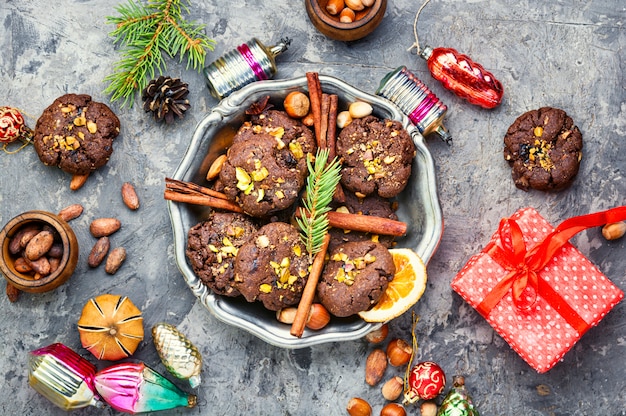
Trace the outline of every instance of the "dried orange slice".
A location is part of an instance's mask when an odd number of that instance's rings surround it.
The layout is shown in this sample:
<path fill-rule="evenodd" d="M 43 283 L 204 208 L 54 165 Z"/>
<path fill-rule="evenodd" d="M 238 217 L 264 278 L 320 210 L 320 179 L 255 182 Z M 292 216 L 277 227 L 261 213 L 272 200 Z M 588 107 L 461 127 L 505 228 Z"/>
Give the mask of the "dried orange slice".
<path fill-rule="evenodd" d="M 360 312 L 359 316 L 367 322 L 386 322 L 401 315 L 413 306 L 421 297 L 425 291 L 427 279 L 426 267 L 421 258 L 413 250 L 404 248 L 399 248 L 389 250 L 393 258 L 396 269 L 395 275 L 377 304 L 368 310 Z"/>
<path fill-rule="evenodd" d="M 140 310 L 126 297 L 109 294 L 104 294 L 91 299 L 84 306 L 78 325 L 82 346 L 87 349 L 98 359 L 113 361 L 128 357 L 133 354 L 144 337 L 143 320 Z"/>

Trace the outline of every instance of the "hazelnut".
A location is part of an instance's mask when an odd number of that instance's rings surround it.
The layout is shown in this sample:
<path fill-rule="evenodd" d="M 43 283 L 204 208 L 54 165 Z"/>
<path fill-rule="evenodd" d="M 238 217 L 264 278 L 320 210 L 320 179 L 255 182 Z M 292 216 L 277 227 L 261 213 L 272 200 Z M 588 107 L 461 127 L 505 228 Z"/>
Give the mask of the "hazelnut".
<path fill-rule="evenodd" d="M 341 12 L 345 6 L 345 4 L 344 0 L 329 0 L 326 6 L 326 10 L 332 15 L 336 15 Z"/>
<path fill-rule="evenodd" d="M 368 402 L 361 398 L 352 398 L 349 402 L 346 408 L 347 411 L 350 416 L 371 416 L 372 412 L 372 408 Z"/>
<path fill-rule="evenodd" d="M 407 415 L 406 411 L 402 405 L 397 403 L 388 403 L 381 409 L 380 416 L 405 416 Z"/>
<path fill-rule="evenodd" d="M 343 23 L 352 23 L 356 18 L 356 16 L 355 11 L 347 7 L 346 7 L 340 12 L 339 17 L 339 21 Z"/>
<path fill-rule="evenodd" d="M 437 414 L 437 406 L 435 402 L 431 401 L 425 401 L 421 403 L 420 408 L 420 412 L 422 416 L 436 416 Z"/>
<path fill-rule="evenodd" d="M 285 111 L 290 117 L 300 119 L 304 117 L 309 113 L 310 105 L 310 101 L 308 96 L 302 92 L 298 91 L 293 91 L 288 94 L 285 98 L 283 103 Z"/>
<path fill-rule="evenodd" d="M 413 352 L 412 346 L 407 342 L 401 339 L 393 339 L 387 347 L 387 356 L 390 364 L 395 367 L 401 366 L 407 364 L 409 361 Z"/>
<path fill-rule="evenodd" d="M 347 8 L 349 8 L 354 11 L 359 11 L 364 9 L 365 7 L 363 4 L 362 0 L 345 0 L 345 4 Z"/>
<path fill-rule="evenodd" d="M 614 223 L 606 224 L 602 229 L 602 234 L 606 240 L 613 240 L 621 238 L 626 232 L 626 222 L 618 222 Z"/>
<path fill-rule="evenodd" d="M 365 339 L 369 342 L 375 344 L 383 342 L 386 338 L 388 334 L 388 324 L 385 323 L 379 328 L 365 335 Z"/>
<path fill-rule="evenodd" d="M 324 306 L 318 303 L 311 304 L 311 306 L 308 318 L 305 325 L 310 329 L 315 330 L 321 329 L 329 323 L 330 319 L 330 315 Z M 297 307 L 287 307 L 281 309 L 276 312 L 276 317 L 279 322 L 287 324 L 291 324 L 294 322 L 297 310 Z"/>
<path fill-rule="evenodd" d="M 402 393 L 404 389 L 404 382 L 402 378 L 398 376 L 394 376 L 394 377 L 388 380 L 383 386 L 381 390 L 384 398 L 389 401 L 395 401 Z"/>

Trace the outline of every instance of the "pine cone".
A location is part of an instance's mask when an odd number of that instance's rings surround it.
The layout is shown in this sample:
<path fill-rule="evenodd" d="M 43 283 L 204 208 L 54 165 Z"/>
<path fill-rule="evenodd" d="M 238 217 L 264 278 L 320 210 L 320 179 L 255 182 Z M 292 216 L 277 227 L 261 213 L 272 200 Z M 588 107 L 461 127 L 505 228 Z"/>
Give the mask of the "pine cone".
<path fill-rule="evenodd" d="M 151 81 L 149 83 L 143 91 L 142 95 L 142 99 L 144 103 L 144 110 L 147 112 L 152 112 L 155 120 L 160 122 L 164 120 L 168 125 L 174 121 L 174 117 L 183 118 L 185 111 L 191 107 L 187 98 L 186 98 L 189 93 L 188 84 L 183 82 L 178 78 L 160 76 L 159 78 Z"/>

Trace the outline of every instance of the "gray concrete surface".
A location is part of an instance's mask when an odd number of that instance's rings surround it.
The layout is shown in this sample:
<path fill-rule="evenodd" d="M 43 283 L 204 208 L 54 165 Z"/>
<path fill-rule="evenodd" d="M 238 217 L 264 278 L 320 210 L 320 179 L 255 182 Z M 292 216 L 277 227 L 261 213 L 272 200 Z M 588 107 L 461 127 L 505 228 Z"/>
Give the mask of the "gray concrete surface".
<path fill-rule="evenodd" d="M 552 371 L 537 375 L 449 286 L 450 281 L 471 255 L 481 249 L 497 226 L 499 219 L 524 206 L 535 206 L 550 222 L 626 204 L 626 105 L 624 83 L 626 9 L 623 2 L 612 0 L 509 1 L 505 0 L 433 0 L 421 14 L 419 31 L 422 44 L 451 47 L 467 54 L 497 76 L 506 88 L 503 105 L 491 111 L 475 107 L 449 93 L 430 77 L 422 60 L 406 51 L 413 41 L 412 21 L 420 1 L 391 0 L 380 28 L 363 40 L 347 43 L 329 40 L 311 27 L 302 2 L 205 0 L 191 3 L 189 18 L 205 24 L 207 33 L 217 41 L 217 48 L 207 57 L 207 63 L 254 36 L 269 44 L 287 35 L 294 40 L 288 52 L 279 58 L 278 79 L 313 71 L 338 77 L 367 92 L 374 92 L 386 72 L 405 64 L 449 106 L 446 124 L 456 140 L 451 148 L 435 137 L 427 139 L 436 163 L 445 230 L 438 250 L 428 265 L 429 282 L 425 296 L 413 309 L 421 317 L 415 333 L 420 346 L 416 359 L 438 361 L 449 375 L 462 371 L 481 415 L 626 415 L 626 303 L 622 302 L 596 327 L 591 329 Z M 25 294 L 13 305 L 3 295 L 0 304 L 0 415 L 65 415 L 27 385 L 27 352 L 59 341 L 91 358 L 81 347 L 75 325 L 87 298 L 111 291 L 127 294 L 144 313 L 146 328 L 161 320 L 177 325 L 199 348 L 205 361 L 198 407 L 161 413 L 176 415 L 342 415 L 350 397 L 359 396 L 371 401 L 376 415 L 385 403 L 378 389 L 364 383 L 365 357 L 372 347 L 362 340 L 291 350 L 276 348 L 215 319 L 190 292 L 176 267 L 170 223 L 163 195 L 165 177 L 173 173 L 199 120 L 217 103 L 208 93 L 201 75 L 172 60 L 165 73 L 189 82 L 192 107 L 184 120 L 171 126 L 156 125 L 136 103 L 132 109 L 111 105 L 122 121 L 122 131 L 109 164 L 90 177 L 84 188 L 72 193 L 68 174 L 42 165 L 31 147 L 15 155 L 0 154 L 0 223 L 24 211 L 38 208 L 55 212 L 71 203 L 83 203 L 86 212 L 72 224 L 82 247 L 78 267 L 70 282 L 55 291 L 37 295 Z M 69 92 L 90 94 L 97 100 L 109 103 L 103 80 L 120 56 L 110 37 L 105 17 L 116 13 L 117 0 L 58 0 L 52 3 L 34 0 L 5 0 L 0 3 L 0 105 L 16 106 L 27 114 L 29 126 L 56 97 Z M 502 154 L 502 138 L 507 128 L 520 113 L 543 106 L 556 106 L 568 111 L 584 134 L 585 145 L 580 174 L 571 187 L 558 193 L 524 192 L 515 188 Z M 87 230 L 90 219 L 103 216 L 118 216 L 124 225 L 112 243 L 127 247 L 128 259 L 116 276 L 107 275 L 102 268 L 90 269 L 86 260 L 93 241 Z M 596 228 L 578 234 L 572 241 L 622 290 L 626 290 L 626 238 L 607 243 Z M 136 183 L 142 204 L 137 212 L 126 211 L 119 200 L 119 188 L 125 180 Z M 134 356 L 166 373 L 147 336 Z M 390 323 L 391 336 L 410 338 L 410 312 Z M 112 415 L 114 410 L 89 408 L 74 412 L 79 415 Z M 386 377 L 403 371 L 389 368 Z M 408 414 L 419 414 L 418 407 L 412 406 Z"/>

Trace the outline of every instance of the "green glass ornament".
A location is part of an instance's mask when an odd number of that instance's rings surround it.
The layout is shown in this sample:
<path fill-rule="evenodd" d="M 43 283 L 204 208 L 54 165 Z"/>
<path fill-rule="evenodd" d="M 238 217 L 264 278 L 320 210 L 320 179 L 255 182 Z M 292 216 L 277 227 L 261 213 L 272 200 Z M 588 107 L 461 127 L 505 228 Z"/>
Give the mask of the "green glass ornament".
<path fill-rule="evenodd" d="M 471 397 L 467 392 L 465 388 L 464 376 L 453 376 L 453 386 L 444 399 L 438 411 L 437 416 L 479 416 L 479 412 L 475 408 Z"/>

